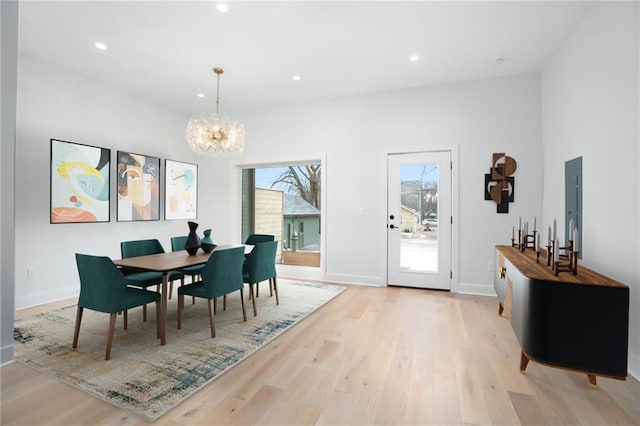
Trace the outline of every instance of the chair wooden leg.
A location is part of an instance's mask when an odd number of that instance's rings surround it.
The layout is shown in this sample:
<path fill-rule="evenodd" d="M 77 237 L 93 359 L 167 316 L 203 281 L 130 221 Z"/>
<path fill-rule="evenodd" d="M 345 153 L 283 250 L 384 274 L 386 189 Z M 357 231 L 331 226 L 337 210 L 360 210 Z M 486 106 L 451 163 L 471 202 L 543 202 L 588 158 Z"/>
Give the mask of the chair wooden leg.
<path fill-rule="evenodd" d="M 259 297 L 259 282 L 254 285 L 256 285 L 255 296 L 258 297 Z"/>
<path fill-rule="evenodd" d="M 214 316 L 217 312 L 217 298 L 214 298 L 213 301 L 213 310 Z"/>
<path fill-rule="evenodd" d="M 208 308 L 210 321 L 211 333 L 211 337 L 214 338 L 215 336 L 215 329 L 214 316 L 212 308 L 212 299 L 207 299 L 208 301 Z"/>
<path fill-rule="evenodd" d="M 250 289 L 251 297 L 253 309 L 254 316 L 257 316 L 256 301 L 255 302 L 256 297 L 254 296 L 253 289 L 253 284 L 251 284 L 249 285 Z"/>
<path fill-rule="evenodd" d="M 160 318 L 162 318 L 161 311 L 161 305 L 159 301 L 157 301 L 155 302 L 156 308 L 156 324 L 157 334 L 157 338 L 160 338 Z"/>
<path fill-rule="evenodd" d="M 77 348 L 77 344 L 79 335 L 80 326 L 82 318 L 83 312 L 83 307 L 78 306 L 77 308 L 74 335 L 73 341 L 72 348 Z"/>
<path fill-rule="evenodd" d="M 146 322 L 147 320 L 147 305 L 145 305 L 147 304 L 143 305 L 143 322 Z"/>
<path fill-rule="evenodd" d="M 269 279 L 269 283 L 270 297 L 274 296 L 273 295 L 272 280 L 275 278 L 271 278 Z"/>
<path fill-rule="evenodd" d="M 124 331 L 128 329 L 128 310 L 125 310 L 123 314 Z"/>
<path fill-rule="evenodd" d="M 277 285 L 277 281 L 276 277 L 273 277 L 272 280 L 273 286 L 273 290 L 275 294 L 276 300 L 276 304 L 279 305 L 279 299 Z"/>
<path fill-rule="evenodd" d="M 181 329 L 181 322 L 182 312 L 184 301 L 184 295 L 179 293 L 178 298 L 177 317 L 177 329 Z"/>
<path fill-rule="evenodd" d="M 243 318 L 243 322 L 247 322 L 246 306 L 245 304 L 243 292 L 243 288 L 240 288 L 241 302 L 242 306 Z"/>
<path fill-rule="evenodd" d="M 227 307 L 227 295 L 224 295 L 223 298 L 223 310 L 226 311 Z"/>
<path fill-rule="evenodd" d="M 110 360 L 111 350 L 115 328 L 117 316 L 117 313 L 111 313 L 110 316 L 108 332 L 107 337 L 107 344 L 106 349 L 105 360 Z"/>

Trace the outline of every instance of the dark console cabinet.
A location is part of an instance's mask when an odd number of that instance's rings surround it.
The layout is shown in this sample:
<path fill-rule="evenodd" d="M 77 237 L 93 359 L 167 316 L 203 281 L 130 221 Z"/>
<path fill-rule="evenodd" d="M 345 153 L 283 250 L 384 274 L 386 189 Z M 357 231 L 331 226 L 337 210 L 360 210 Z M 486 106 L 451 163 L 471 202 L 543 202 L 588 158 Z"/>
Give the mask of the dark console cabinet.
<path fill-rule="evenodd" d="M 520 369 L 524 372 L 529 360 L 551 366 L 582 372 L 588 375 L 590 384 L 596 386 L 596 375 L 625 380 L 627 374 L 629 307 L 629 287 L 581 266 L 577 276 L 570 272 L 562 272 L 556 277 L 546 263 L 546 255 L 540 255 L 540 263 L 536 263 L 536 254 L 529 250 L 522 253 L 515 247 L 496 246 L 496 275 L 494 279 L 494 286 L 499 299 L 499 313 L 509 318 L 522 349 Z"/>

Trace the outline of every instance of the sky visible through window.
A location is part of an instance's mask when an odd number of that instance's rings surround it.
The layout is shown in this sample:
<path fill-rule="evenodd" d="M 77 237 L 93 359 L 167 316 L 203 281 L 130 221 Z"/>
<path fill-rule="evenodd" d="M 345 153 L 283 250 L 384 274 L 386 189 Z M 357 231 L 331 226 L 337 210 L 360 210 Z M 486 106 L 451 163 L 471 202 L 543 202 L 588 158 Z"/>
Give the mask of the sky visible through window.
<path fill-rule="evenodd" d="M 279 183 L 272 187 L 272 183 L 288 168 L 285 167 L 271 167 L 267 168 L 255 168 L 255 182 L 256 188 L 269 189 L 279 190 L 287 192 L 287 185 Z"/>
<path fill-rule="evenodd" d="M 428 164 L 403 165 L 400 169 L 400 178 L 402 182 L 411 181 L 420 181 L 424 183 L 429 182 L 437 182 L 438 174 L 438 170 L 437 163 L 430 163 Z"/>

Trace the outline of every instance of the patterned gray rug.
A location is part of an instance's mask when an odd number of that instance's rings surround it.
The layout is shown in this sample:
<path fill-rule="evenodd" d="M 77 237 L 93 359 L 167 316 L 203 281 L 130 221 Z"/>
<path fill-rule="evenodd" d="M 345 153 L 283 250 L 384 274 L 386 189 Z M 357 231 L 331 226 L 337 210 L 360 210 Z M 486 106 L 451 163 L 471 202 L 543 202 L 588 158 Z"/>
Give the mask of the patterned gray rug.
<path fill-rule="evenodd" d="M 177 330 L 175 297 L 168 303 L 167 344 L 161 347 L 156 336 L 155 308 L 149 304 L 149 320 L 143 324 L 141 307 L 130 311 L 128 331 L 123 329 L 121 316 L 118 320 L 110 360 L 105 362 L 104 356 L 109 315 L 85 309 L 77 349 L 72 349 L 76 305 L 70 306 L 25 319 L 16 321 L 14 334 L 16 359 L 38 370 L 58 378 L 116 406 L 133 412 L 151 421 L 155 420 L 193 393 L 225 372 L 345 290 L 344 287 L 313 283 L 293 283 L 281 281 L 279 285 L 280 306 L 276 306 L 274 297 L 268 297 L 268 287 L 266 283 L 261 284 L 261 297 L 257 298 L 259 316 L 253 317 L 251 303 L 247 302 L 248 321 L 243 323 L 239 292 L 229 296 L 227 310 L 222 311 L 222 301 L 218 300 L 218 310 L 215 318 L 217 338 L 211 339 L 206 301 L 197 298 L 195 306 L 186 297 L 181 330 Z"/>

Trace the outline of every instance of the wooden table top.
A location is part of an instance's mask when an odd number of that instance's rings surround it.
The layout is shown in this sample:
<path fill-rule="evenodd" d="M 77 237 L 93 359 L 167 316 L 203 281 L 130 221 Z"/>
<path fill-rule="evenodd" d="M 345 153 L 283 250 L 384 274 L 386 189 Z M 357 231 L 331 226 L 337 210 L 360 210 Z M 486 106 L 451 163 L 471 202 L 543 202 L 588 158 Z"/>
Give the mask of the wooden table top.
<path fill-rule="evenodd" d="M 128 268 L 151 271 L 166 272 L 187 267 L 205 264 L 208 260 L 211 254 L 200 251 L 195 255 L 190 255 L 184 250 L 179 251 L 162 253 L 157 254 L 133 257 L 123 259 L 113 260 L 117 266 Z M 239 244 L 218 245 L 213 252 L 238 247 L 245 247 L 245 252 L 250 251 L 252 247 Z"/>
<path fill-rule="evenodd" d="M 558 276 L 555 275 L 550 266 L 547 266 L 547 251 L 541 248 L 540 259 L 540 263 L 536 263 L 536 256 L 534 251 L 529 249 L 522 253 L 515 247 L 500 245 L 495 248 L 503 255 L 524 275 L 529 278 L 543 281 L 569 283 L 610 287 L 629 288 L 626 285 L 585 267 L 578 260 L 578 275 L 575 275 L 571 272 L 560 272 Z"/>

